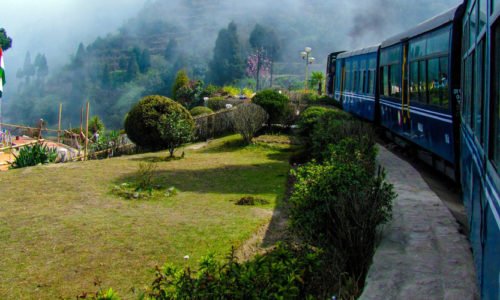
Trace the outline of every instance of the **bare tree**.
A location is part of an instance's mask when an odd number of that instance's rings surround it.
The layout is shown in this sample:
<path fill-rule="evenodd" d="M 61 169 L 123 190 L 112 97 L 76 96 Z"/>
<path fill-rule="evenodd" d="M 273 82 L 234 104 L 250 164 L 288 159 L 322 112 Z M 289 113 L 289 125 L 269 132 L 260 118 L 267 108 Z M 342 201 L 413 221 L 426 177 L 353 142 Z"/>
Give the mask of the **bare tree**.
<path fill-rule="evenodd" d="M 254 136 L 266 123 L 268 119 L 268 115 L 264 109 L 258 105 L 251 103 L 247 103 L 238 106 L 233 112 L 233 116 L 232 120 L 235 131 L 239 133 L 243 138 L 246 143 L 251 143 Z"/>

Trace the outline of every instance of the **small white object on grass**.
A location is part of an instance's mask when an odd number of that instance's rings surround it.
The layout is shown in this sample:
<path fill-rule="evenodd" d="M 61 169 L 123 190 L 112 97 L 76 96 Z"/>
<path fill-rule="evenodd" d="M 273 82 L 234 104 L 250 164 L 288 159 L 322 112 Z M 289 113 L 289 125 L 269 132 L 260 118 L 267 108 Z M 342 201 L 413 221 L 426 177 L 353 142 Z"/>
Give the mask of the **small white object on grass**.
<path fill-rule="evenodd" d="M 185 255 L 187 256 L 184 256 L 184 260 L 188 260 L 189 259 L 189 255 Z"/>
<path fill-rule="evenodd" d="M 226 109 L 230 109 L 234 106 L 231 104 L 227 104 L 225 105 Z"/>

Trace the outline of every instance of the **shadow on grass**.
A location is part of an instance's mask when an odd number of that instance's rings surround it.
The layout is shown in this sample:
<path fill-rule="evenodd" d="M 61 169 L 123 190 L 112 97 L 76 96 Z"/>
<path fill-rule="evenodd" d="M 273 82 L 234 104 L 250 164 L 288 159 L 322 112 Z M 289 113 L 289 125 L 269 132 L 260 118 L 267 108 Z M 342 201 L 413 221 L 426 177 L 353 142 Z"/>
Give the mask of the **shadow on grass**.
<path fill-rule="evenodd" d="M 237 194 L 244 194 L 253 195 L 278 193 L 282 188 L 278 189 L 277 185 L 283 185 L 288 171 L 288 164 L 281 162 L 274 162 L 270 163 L 245 165 L 224 165 L 217 168 L 156 170 L 153 176 L 155 183 L 164 186 L 173 186 L 181 191 L 204 193 Z M 114 184 L 130 183 L 138 181 L 138 176 L 135 171 L 117 179 Z M 150 158 L 154 161 L 155 157 Z"/>

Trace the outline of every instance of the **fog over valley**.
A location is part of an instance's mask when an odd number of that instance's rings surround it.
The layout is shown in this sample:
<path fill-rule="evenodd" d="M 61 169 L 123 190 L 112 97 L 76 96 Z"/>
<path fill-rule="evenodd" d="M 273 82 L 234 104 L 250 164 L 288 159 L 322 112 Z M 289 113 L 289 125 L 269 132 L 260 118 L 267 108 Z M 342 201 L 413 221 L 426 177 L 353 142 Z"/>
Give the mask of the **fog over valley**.
<path fill-rule="evenodd" d="M 256 49 L 249 39 L 257 24 L 261 25 L 264 31 L 276 37 L 276 48 L 272 56 L 267 50 L 268 59 L 272 60 L 274 75 L 273 84 L 285 88 L 300 84 L 304 79 L 304 63 L 299 54 L 306 46 L 311 47 L 316 60 L 310 69 L 314 71 L 324 71 L 328 53 L 341 50 L 349 50 L 378 43 L 460 3 L 458 0 L 424 0 L 420 1 L 400 0 L 351 0 L 324 1 L 320 0 L 246 1 L 212 0 L 178 0 L 164 1 L 142 0 L 74 0 L 70 1 L 60 0 L 34 1 L 22 0 L 4 0 L 0 14 L 0 28 L 4 28 L 13 41 L 12 48 L 4 52 L 7 80 L 4 90 L 4 120 L 18 124 L 32 124 L 42 117 L 52 126 L 57 118 L 58 102 L 64 105 L 63 127 L 78 123 L 82 104 L 90 100 L 93 114 L 98 115 L 112 128 L 121 128 L 123 116 L 139 98 L 150 93 L 171 96 L 171 86 L 178 70 L 185 69 L 191 79 L 219 85 L 231 84 L 237 87 L 255 87 L 255 82 L 247 77 L 246 63 Z M 227 82 L 214 75 L 216 41 L 223 29 L 230 33 L 234 28 L 237 36 L 237 53 L 241 58 L 242 75 Z M 267 79 L 262 86 L 271 85 L 271 80 Z"/>

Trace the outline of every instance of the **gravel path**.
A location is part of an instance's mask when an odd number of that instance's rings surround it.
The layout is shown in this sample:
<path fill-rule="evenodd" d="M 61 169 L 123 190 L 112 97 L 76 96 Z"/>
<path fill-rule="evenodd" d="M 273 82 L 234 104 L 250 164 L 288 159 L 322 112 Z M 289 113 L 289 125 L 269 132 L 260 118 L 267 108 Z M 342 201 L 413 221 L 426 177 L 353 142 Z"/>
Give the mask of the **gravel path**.
<path fill-rule="evenodd" d="M 388 180 L 393 183 L 398 196 L 394 202 L 393 211 L 393 220 L 384 229 L 381 241 L 368 274 L 364 291 L 360 299 L 478 299 L 478 295 L 472 256 L 469 243 L 464 236 L 459 233 L 458 226 L 452 215 L 440 199 L 429 187 L 418 172 L 412 166 L 383 147 L 379 146 L 379 160 L 386 170 Z"/>

